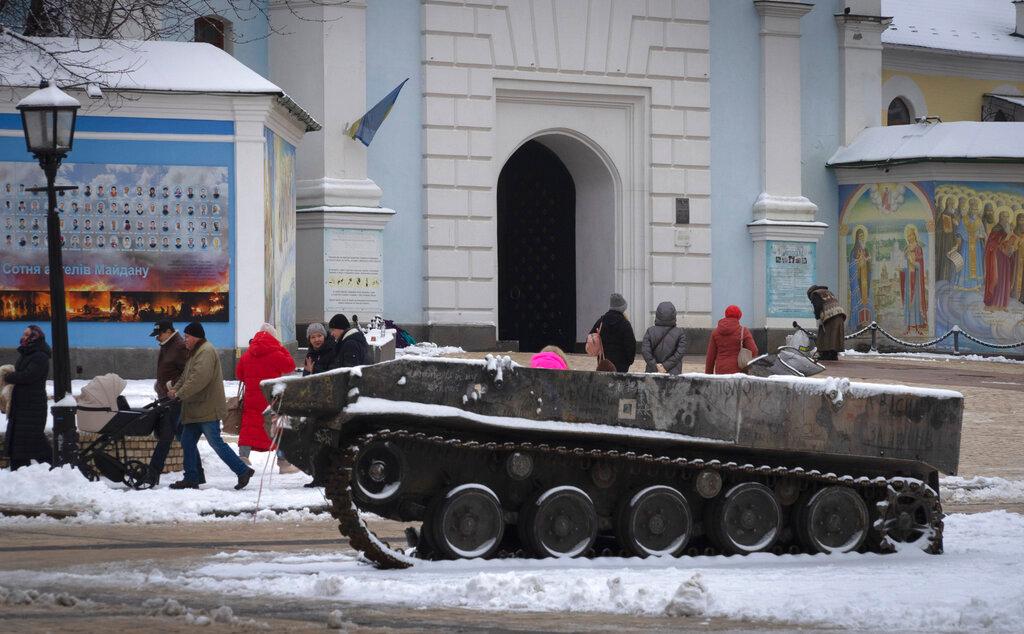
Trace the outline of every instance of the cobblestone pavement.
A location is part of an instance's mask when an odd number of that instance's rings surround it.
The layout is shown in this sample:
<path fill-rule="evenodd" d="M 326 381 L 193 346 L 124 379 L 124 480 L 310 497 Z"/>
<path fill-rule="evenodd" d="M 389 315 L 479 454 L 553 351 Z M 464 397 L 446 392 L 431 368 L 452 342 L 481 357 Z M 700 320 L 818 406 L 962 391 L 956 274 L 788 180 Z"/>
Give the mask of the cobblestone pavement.
<path fill-rule="evenodd" d="M 327 519 L 294 524 L 279 522 L 250 523 L 242 521 L 177 525 L 118 526 L 76 526 L 58 523 L 0 527 L 0 585 L 4 585 L 4 570 L 62 571 L 101 565 L 111 568 L 177 570 L 217 553 L 237 550 L 303 552 L 335 552 L 348 548 L 341 541 L 333 521 Z M 238 617 L 262 623 L 274 630 L 324 629 L 328 612 L 343 609 L 348 632 L 484 631 L 503 632 L 540 631 L 581 632 L 718 631 L 787 630 L 787 625 L 694 619 L 675 620 L 614 615 L 482 612 L 456 609 L 420 610 L 329 602 L 214 596 L 176 592 L 174 598 L 190 608 L 212 609 L 224 604 L 231 606 Z M 1024 366 L 983 362 L 898 360 L 856 357 L 827 365 L 829 374 L 863 381 L 959 389 L 966 399 L 960 474 L 1024 478 Z M 194 627 L 179 617 L 150 616 L 142 601 L 154 596 L 152 588 L 96 589 L 65 582 L 52 586 L 36 586 L 40 591 L 66 591 L 93 602 L 92 606 L 65 608 L 0 605 L 0 632 L 151 632 L 156 628 L 163 632 L 193 631 Z M 1000 508 L 1024 514 L 1024 504 L 988 504 L 945 508 L 949 512 L 976 512 Z M 401 543 L 404 524 L 378 521 L 372 529 L 387 540 Z M 582 355 L 570 355 L 570 365 L 576 369 L 594 369 L 594 360 Z M 702 371 L 703 358 L 687 357 L 685 371 Z M 237 631 L 246 627 L 213 623 L 207 631 Z M 528 354 L 513 354 L 518 363 L 528 363 Z"/>

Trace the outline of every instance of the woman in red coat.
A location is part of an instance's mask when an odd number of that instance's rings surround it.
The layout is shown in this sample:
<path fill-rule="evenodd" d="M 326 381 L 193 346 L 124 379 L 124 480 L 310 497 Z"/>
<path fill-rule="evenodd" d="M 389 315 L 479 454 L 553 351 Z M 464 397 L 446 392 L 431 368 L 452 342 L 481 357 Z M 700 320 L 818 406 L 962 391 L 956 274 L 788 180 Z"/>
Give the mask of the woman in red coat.
<path fill-rule="evenodd" d="M 730 305 L 725 311 L 725 317 L 720 320 L 710 336 L 706 359 L 705 374 L 728 374 L 739 373 L 745 371 L 738 367 L 737 359 L 741 346 L 751 351 L 753 357 L 758 356 L 758 350 L 749 329 L 741 325 L 739 320 L 742 316 L 741 310 L 736 305 Z"/>
<path fill-rule="evenodd" d="M 277 339 L 273 327 L 266 323 L 250 342 L 250 346 L 242 355 L 236 365 L 236 378 L 244 383 L 244 392 L 241 427 L 238 441 L 240 457 L 249 465 L 249 455 L 252 450 L 267 451 L 271 450 L 272 441 L 264 429 L 263 411 L 269 406 L 260 388 L 260 381 L 277 378 L 295 371 L 295 363 L 290 353 Z M 295 469 L 283 461 L 279 461 L 282 472 L 288 472 L 288 468 Z"/>

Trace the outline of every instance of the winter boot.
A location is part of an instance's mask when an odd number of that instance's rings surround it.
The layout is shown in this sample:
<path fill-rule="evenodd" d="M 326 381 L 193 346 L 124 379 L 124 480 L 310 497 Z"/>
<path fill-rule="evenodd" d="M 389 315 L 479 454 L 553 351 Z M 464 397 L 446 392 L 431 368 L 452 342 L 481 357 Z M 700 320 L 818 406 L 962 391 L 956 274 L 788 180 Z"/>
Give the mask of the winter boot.
<path fill-rule="evenodd" d="M 240 458 L 247 466 L 251 466 L 251 462 L 249 457 L 247 456 L 240 456 Z"/>
<path fill-rule="evenodd" d="M 278 458 L 279 474 L 287 474 L 296 473 L 300 471 L 300 469 L 283 458 Z"/>
<path fill-rule="evenodd" d="M 200 482 L 185 480 L 184 479 L 173 483 L 169 485 L 169 489 L 198 489 L 200 485 Z"/>
<path fill-rule="evenodd" d="M 251 478 L 255 473 L 253 469 L 247 467 L 246 471 L 239 475 L 238 476 L 238 481 L 234 488 L 236 490 L 240 490 L 245 488 L 249 482 Z"/>

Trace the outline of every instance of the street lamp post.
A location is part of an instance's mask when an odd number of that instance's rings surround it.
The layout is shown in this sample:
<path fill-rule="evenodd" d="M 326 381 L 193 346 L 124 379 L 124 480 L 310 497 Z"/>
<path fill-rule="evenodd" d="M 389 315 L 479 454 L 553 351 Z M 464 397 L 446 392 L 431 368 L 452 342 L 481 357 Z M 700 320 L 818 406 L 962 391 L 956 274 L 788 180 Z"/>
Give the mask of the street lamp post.
<path fill-rule="evenodd" d="M 75 407 L 64 399 L 71 395 L 71 378 L 61 237 L 56 199 L 58 189 L 72 189 L 55 186 L 56 174 L 62 160 L 72 149 L 76 119 L 80 102 L 43 79 L 38 90 L 21 100 L 17 106 L 21 114 L 28 151 L 34 155 L 46 175 L 47 183 L 45 190 L 48 196 L 47 226 L 51 330 L 53 357 L 54 395 L 55 405 L 52 409 L 54 421 L 54 465 L 66 463 L 77 444 L 75 425 Z M 44 188 L 32 188 L 37 192 Z"/>

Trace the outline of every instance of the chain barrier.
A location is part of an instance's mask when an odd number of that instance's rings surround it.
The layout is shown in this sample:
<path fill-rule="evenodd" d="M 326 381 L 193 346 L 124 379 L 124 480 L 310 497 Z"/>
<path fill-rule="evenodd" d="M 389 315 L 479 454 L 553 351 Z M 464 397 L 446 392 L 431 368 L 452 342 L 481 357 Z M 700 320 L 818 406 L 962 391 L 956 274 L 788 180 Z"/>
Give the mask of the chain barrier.
<path fill-rule="evenodd" d="M 848 340 L 856 338 L 870 331 L 871 341 L 870 350 L 877 351 L 877 334 L 880 333 L 885 337 L 893 342 L 905 347 L 915 349 L 922 349 L 931 347 L 953 336 L 953 354 L 960 354 L 959 338 L 962 336 L 971 341 L 984 347 L 1002 350 L 1024 347 L 1024 341 L 1008 344 L 999 344 L 988 342 L 974 336 L 955 325 L 944 334 L 934 339 L 923 342 L 914 342 L 903 340 L 890 333 L 873 321 L 868 325 L 855 332 L 845 335 L 843 339 Z M 795 320 L 793 326 L 803 331 L 812 338 L 816 338 L 816 331 L 809 331 L 801 327 Z"/>

